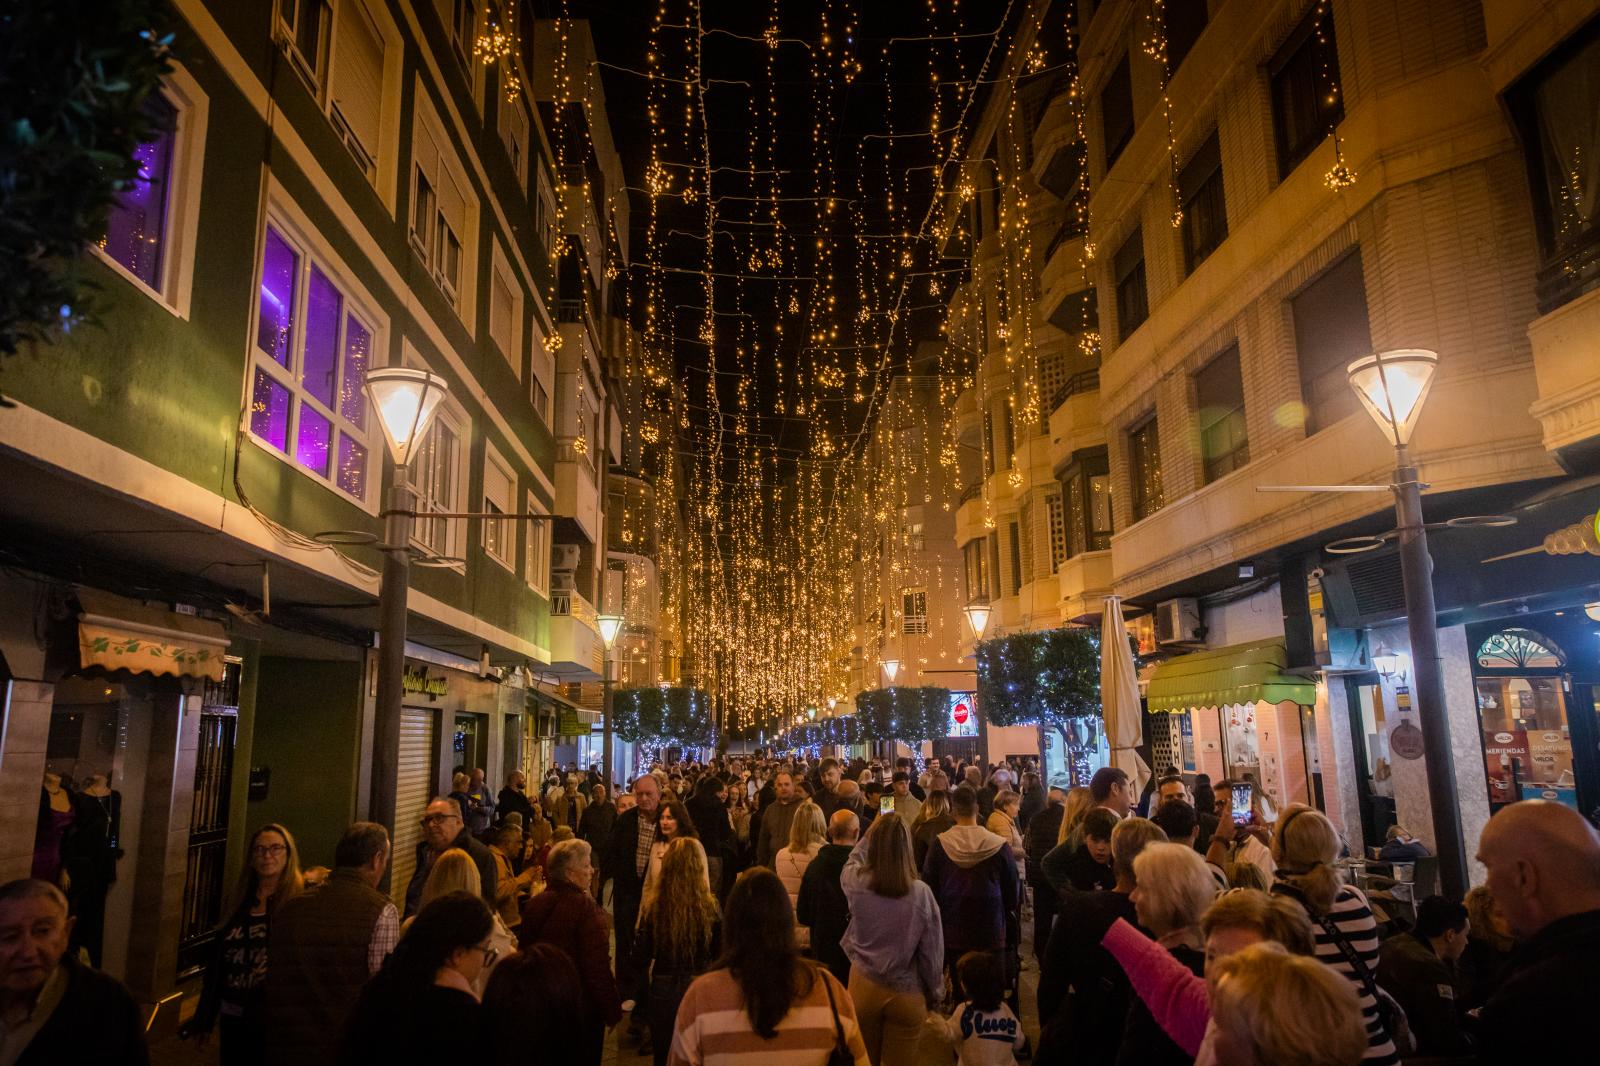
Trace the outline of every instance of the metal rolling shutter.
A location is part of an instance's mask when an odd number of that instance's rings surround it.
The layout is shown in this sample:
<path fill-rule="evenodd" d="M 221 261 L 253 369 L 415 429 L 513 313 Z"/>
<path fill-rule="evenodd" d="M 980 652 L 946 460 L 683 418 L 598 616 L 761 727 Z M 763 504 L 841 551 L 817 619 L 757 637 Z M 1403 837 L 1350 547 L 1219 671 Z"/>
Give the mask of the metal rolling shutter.
<path fill-rule="evenodd" d="M 391 896 L 403 911 L 406 886 L 415 868 L 415 849 L 421 838 L 421 819 L 431 797 L 437 744 L 437 714 L 433 711 L 404 708 L 402 712 L 396 799 L 396 817 L 391 865 Z"/>

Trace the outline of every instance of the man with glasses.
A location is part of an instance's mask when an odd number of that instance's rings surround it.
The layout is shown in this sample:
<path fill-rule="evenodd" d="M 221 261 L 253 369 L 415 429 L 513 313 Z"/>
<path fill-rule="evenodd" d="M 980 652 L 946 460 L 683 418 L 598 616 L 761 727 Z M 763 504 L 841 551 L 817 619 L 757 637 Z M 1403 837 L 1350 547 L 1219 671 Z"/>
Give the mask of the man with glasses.
<path fill-rule="evenodd" d="M 423 890 L 434 863 L 441 854 L 453 848 L 465 851 L 472 859 L 480 874 L 480 893 L 489 907 L 494 908 L 498 874 L 492 851 L 467 830 L 457 801 L 444 797 L 435 797 L 427 807 L 422 821 L 423 839 L 417 846 L 416 866 L 406 890 L 405 915 L 409 917 L 418 911 Z"/>

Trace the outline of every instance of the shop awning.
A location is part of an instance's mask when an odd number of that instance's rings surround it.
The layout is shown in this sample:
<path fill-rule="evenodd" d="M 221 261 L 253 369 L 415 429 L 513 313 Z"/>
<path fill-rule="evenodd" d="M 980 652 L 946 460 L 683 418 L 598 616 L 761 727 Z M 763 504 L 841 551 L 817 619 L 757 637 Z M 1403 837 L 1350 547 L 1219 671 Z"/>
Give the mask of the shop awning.
<path fill-rule="evenodd" d="M 106 592 L 81 588 L 76 593 L 81 609 L 79 617 L 80 662 L 83 667 L 98 666 L 108 670 L 119 670 L 163 676 L 186 676 L 221 681 L 224 673 L 224 655 L 230 640 L 224 627 L 218 622 L 150 607 Z"/>
<path fill-rule="evenodd" d="M 591 732 L 593 727 L 603 725 L 602 712 L 586 708 L 559 694 L 535 688 L 528 690 L 528 698 L 554 710 L 556 721 L 555 736 L 584 736 Z"/>
<path fill-rule="evenodd" d="M 1262 641 L 1180 656 L 1158 664 L 1150 675 L 1147 691 L 1148 709 L 1152 712 L 1177 712 L 1193 707 L 1209 707 L 1260 701 L 1274 704 L 1286 701 L 1308 706 L 1315 704 L 1315 682 L 1307 678 L 1283 674 L 1288 659 L 1285 647 L 1281 641 Z"/>

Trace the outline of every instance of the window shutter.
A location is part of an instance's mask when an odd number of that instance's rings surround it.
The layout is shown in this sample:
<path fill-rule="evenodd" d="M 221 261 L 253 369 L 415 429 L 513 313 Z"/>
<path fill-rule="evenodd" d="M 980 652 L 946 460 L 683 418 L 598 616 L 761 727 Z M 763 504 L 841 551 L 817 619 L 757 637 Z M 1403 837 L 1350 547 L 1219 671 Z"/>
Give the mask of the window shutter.
<path fill-rule="evenodd" d="M 466 238 L 467 203 L 466 196 L 451 170 L 441 167 L 438 195 L 440 211 L 459 241 L 465 246 Z"/>
<path fill-rule="evenodd" d="M 336 29 L 336 50 L 333 60 L 331 97 L 350 130 L 370 158 L 377 158 L 383 86 L 384 51 L 383 39 L 374 26 L 361 0 L 346 0 L 339 5 Z"/>

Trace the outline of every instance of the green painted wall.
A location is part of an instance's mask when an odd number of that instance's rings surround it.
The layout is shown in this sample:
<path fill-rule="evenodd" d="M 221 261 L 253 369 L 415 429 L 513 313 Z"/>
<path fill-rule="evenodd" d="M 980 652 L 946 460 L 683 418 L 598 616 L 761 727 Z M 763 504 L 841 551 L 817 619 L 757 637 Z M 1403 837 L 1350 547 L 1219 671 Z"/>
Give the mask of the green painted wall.
<path fill-rule="evenodd" d="M 251 764 L 271 769 L 267 800 L 248 804 L 247 829 L 269 822 L 281 822 L 296 836 L 303 866 L 332 865 L 334 845 L 355 815 L 358 780 L 361 663 L 262 657 L 256 689 Z"/>

